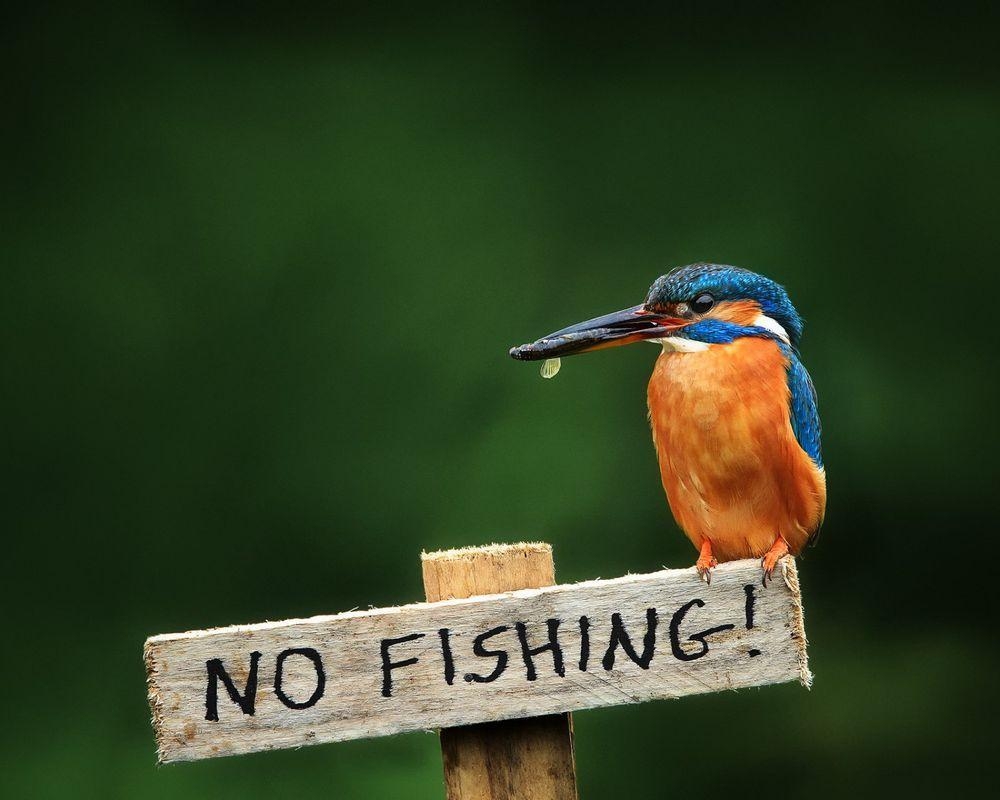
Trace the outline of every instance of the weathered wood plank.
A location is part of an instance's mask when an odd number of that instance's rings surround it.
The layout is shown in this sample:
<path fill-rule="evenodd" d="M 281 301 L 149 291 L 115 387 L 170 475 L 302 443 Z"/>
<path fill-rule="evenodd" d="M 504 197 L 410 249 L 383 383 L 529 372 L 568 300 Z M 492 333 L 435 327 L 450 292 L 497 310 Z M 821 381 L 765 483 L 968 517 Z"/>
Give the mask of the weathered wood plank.
<path fill-rule="evenodd" d="M 571 714 L 562 713 L 441 729 L 440 738 L 447 800 L 577 800 Z M 467 548 L 423 554 L 421 560 L 426 599 L 433 601 L 522 589 L 538 588 L 555 584 L 555 568 L 551 546 L 542 542 Z"/>
<path fill-rule="evenodd" d="M 710 587 L 702 583 L 692 568 L 477 597 L 151 637 L 144 649 L 160 761 L 187 760 L 547 714 L 796 680 L 810 684 L 801 603 L 794 561 L 784 558 L 769 587 L 761 588 L 757 561 L 734 562 L 718 566 Z M 559 647 L 531 655 L 524 653 L 547 645 L 552 635 Z"/>

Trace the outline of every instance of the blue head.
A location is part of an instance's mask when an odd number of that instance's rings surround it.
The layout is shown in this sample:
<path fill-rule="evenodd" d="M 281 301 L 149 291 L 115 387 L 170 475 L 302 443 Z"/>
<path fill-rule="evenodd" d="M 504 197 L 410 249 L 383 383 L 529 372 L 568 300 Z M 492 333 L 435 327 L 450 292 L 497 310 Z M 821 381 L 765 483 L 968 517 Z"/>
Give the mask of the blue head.
<path fill-rule="evenodd" d="M 643 306 L 650 311 L 667 312 L 670 316 L 690 320 L 689 324 L 676 329 L 675 336 L 708 343 L 724 343 L 744 335 L 775 335 L 797 349 L 804 324 L 781 284 L 759 274 L 738 267 L 701 263 L 697 263 L 675 269 L 653 282 Z"/>
<path fill-rule="evenodd" d="M 518 360 L 533 360 L 570 355 L 645 340 L 652 340 L 681 345 L 686 341 L 707 344 L 726 344 L 744 336 L 771 338 L 796 350 L 802 333 L 803 323 L 782 286 L 759 274 L 737 267 L 704 263 L 696 263 L 675 269 L 655 281 L 641 305 L 583 322 L 555 332 L 533 343 L 511 349 L 511 355 Z"/>

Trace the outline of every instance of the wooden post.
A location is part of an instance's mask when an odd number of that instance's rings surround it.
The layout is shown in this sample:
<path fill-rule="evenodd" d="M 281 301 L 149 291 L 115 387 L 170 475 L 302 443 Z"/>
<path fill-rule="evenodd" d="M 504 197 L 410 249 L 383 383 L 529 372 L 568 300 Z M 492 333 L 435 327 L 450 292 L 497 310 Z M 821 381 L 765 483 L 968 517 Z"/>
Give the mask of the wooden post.
<path fill-rule="evenodd" d="M 577 800 L 571 714 L 567 713 L 442 729 L 440 735 L 447 800 Z M 550 545 L 537 542 L 469 548 L 422 554 L 423 581 L 427 602 L 555 585 L 554 562 Z"/>

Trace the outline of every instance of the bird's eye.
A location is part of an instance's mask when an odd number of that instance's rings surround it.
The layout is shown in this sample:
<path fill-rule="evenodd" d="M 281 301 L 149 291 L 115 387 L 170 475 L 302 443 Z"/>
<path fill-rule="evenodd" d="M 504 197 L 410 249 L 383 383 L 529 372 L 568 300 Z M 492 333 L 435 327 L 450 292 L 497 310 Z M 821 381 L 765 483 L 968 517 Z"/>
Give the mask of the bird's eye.
<path fill-rule="evenodd" d="M 714 306 L 715 300 L 710 294 L 705 293 L 700 295 L 690 302 L 690 307 L 693 312 L 699 314 L 703 314 L 709 311 Z"/>

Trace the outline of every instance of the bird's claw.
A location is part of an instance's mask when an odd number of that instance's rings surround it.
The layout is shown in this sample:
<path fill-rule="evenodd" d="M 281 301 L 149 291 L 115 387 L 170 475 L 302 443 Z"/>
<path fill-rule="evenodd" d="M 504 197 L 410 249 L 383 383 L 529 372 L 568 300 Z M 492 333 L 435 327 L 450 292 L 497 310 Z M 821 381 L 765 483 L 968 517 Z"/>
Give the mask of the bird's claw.
<path fill-rule="evenodd" d="M 772 580 L 774 571 L 781 558 L 789 553 L 789 549 L 784 539 L 779 536 L 774 542 L 762 559 L 761 564 L 763 570 L 762 581 L 762 587 L 767 588 L 768 582 Z"/>
<path fill-rule="evenodd" d="M 773 574 L 783 556 L 787 553 L 787 549 L 779 548 L 769 552 L 761 561 L 761 566 L 763 571 L 761 584 L 766 589 L 769 582 L 773 580 Z"/>
<path fill-rule="evenodd" d="M 707 585 L 711 585 L 712 571 L 718 564 L 717 560 L 713 557 L 700 557 L 696 563 L 696 570 L 701 580 Z"/>

